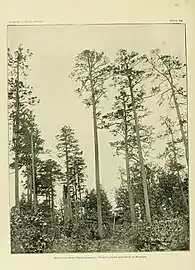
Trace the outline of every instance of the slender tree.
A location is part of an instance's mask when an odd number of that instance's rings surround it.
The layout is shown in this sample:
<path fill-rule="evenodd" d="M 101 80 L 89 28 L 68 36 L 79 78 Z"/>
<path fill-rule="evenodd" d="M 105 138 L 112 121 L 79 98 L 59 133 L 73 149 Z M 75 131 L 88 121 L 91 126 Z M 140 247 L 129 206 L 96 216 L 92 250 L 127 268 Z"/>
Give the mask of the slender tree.
<path fill-rule="evenodd" d="M 135 130 L 138 149 L 139 160 L 141 169 L 141 173 L 143 186 L 145 203 L 146 218 L 148 223 L 151 224 L 151 218 L 149 200 L 148 194 L 147 179 L 146 172 L 144 164 L 144 160 L 141 140 L 140 135 L 140 131 L 138 119 L 138 113 L 136 107 L 136 102 L 135 95 L 144 95 L 140 90 L 140 94 L 139 91 L 141 87 L 140 85 L 143 80 L 147 79 L 149 75 L 140 67 L 143 63 L 144 57 L 138 55 L 138 53 L 133 52 L 130 54 L 125 50 L 120 50 L 117 55 L 117 57 L 114 66 L 114 75 L 120 85 L 129 90 L 130 95 L 132 104 L 132 108 L 135 125 Z M 143 103 L 143 99 L 142 100 Z"/>
<path fill-rule="evenodd" d="M 16 51 L 13 54 L 8 48 L 8 93 L 9 105 L 8 103 L 9 109 L 9 122 L 11 130 L 11 134 L 13 135 L 13 142 L 14 146 L 11 148 L 14 152 L 14 159 L 15 181 L 15 206 L 19 209 L 19 175 L 20 163 L 19 159 L 20 155 L 20 144 L 21 136 L 20 132 L 21 126 L 21 117 L 25 107 L 30 104 L 36 103 L 36 98 L 32 96 L 32 87 L 23 83 L 24 79 L 28 76 L 29 67 L 28 66 L 28 62 L 32 54 L 28 49 L 25 51 L 22 45 L 19 45 Z"/>
<path fill-rule="evenodd" d="M 118 135 L 122 136 L 122 141 L 115 141 L 114 143 L 110 143 L 116 150 L 118 154 L 122 151 L 124 151 L 127 182 L 129 198 L 129 202 L 131 213 L 131 219 L 132 223 L 135 223 L 136 221 L 134 205 L 134 198 L 132 186 L 132 181 L 130 175 L 130 166 L 129 162 L 130 156 L 130 149 L 129 141 L 131 140 L 130 135 L 129 124 L 132 119 L 131 117 L 131 113 L 129 110 L 129 100 L 128 96 L 125 91 L 120 91 L 119 95 L 115 97 L 116 100 L 112 108 L 112 112 L 107 114 L 102 117 L 102 121 L 101 125 L 105 128 L 109 128 L 110 130 L 115 136 Z"/>
<path fill-rule="evenodd" d="M 58 142 L 56 147 L 59 153 L 58 155 L 59 157 L 64 159 L 65 167 L 66 182 L 66 186 L 63 187 L 63 197 L 67 199 L 67 204 L 68 204 L 67 208 L 68 212 L 68 219 L 71 220 L 72 220 L 72 206 L 71 202 L 70 185 L 70 180 L 71 182 L 70 175 L 70 161 L 71 157 L 70 157 L 76 141 L 74 137 L 74 132 L 70 127 L 66 126 L 65 126 L 63 127 L 62 128 L 60 134 L 56 136 Z"/>
<path fill-rule="evenodd" d="M 100 181 L 99 154 L 99 148 L 97 124 L 98 118 L 100 112 L 98 108 L 100 101 L 103 97 L 106 97 L 106 93 L 105 82 L 109 75 L 108 76 L 110 69 L 108 65 L 108 60 L 104 53 L 99 53 L 93 50 L 94 51 L 85 50 L 76 57 L 76 61 L 74 69 L 70 76 L 76 80 L 76 81 L 82 85 L 75 91 L 81 96 L 84 92 L 87 96 L 83 101 L 87 107 L 92 106 L 93 124 L 94 137 L 95 163 L 95 176 L 96 180 L 97 200 L 98 229 L 99 233 L 99 237 L 102 238 L 103 234 L 102 224 L 101 201 Z"/>
<path fill-rule="evenodd" d="M 86 167 L 85 162 L 82 156 L 84 151 L 80 150 L 78 141 L 75 137 L 74 130 L 67 126 L 63 126 L 60 133 L 57 137 L 58 142 L 57 145 L 57 149 L 59 154 L 58 156 L 64 160 L 65 166 L 65 172 L 66 180 L 64 184 L 63 191 L 63 202 L 64 200 L 66 210 L 69 214 L 65 215 L 69 218 L 65 218 L 65 219 L 73 220 L 73 209 L 75 212 L 74 218 L 76 219 L 80 216 L 80 212 L 82 216 L 82 205 L 81 201 L 84 184 L 86 177 L 85 171 Z M 78 206 L 80 203 L 80 210 L 79 212 Z"/>
<path fill-rule="evenodd" d="M 33 208 L 36 213 L 37 210 L 37 196 L 36 192 L 37 188 L 36 179 L 36 165 L 39 159 L 39 154 L 43 153 L 44 147 L 44 141 L 41 137 L 40 131 L 38 126 L 35 122 L 35 117 L 32 112 L 32 111 L 27 110 L 28 114 L 25 115 L 25 117 L 21 117 L 20 140 L 20 147 L 19 164 L 22 171 L 23 176 L 26 177 L 26 181 L 24 186 L 27 190 L 27 193 L 28 201 Z M 10 165 L 13 167 L 14 163 Z M 33 196 L 33 200 L 32 199 Z M 33 205 L 32 204 L 33 201 Z"/>

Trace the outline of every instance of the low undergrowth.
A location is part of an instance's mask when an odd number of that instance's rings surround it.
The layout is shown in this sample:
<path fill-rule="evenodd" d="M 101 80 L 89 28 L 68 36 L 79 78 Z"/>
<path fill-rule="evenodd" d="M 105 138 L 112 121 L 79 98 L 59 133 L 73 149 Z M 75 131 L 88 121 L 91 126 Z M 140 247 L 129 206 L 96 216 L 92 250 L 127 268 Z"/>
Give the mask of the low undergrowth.
<path fill-rule="evenodd" d="M 97 232 L 92 236 L 90 226 L 84 222 L 80 222 L 77 226 L 73 226 L 73 224 L 69 224 L 65 227 L 62 225 L 52 224 L 48 217 L 45 217 L 41 211 L 39 211 L 35 214 L 29 213 L 22 214 L 13 209 L 11 216 L 11 253 L 50 253 L 83 252 L 125 252 L 148 251 L 166 251 L 189 250 L 189 225 L 187 219 L 180 217 L 172 219 L 156 220 L 153 221 L 151 226 L 143 222 L 140 222 L 133 226 L 127 223 L 116 225 L 114 230 L 110 229 L 104 230 L 104 238 L 100 240 L 97 236 Z"/>

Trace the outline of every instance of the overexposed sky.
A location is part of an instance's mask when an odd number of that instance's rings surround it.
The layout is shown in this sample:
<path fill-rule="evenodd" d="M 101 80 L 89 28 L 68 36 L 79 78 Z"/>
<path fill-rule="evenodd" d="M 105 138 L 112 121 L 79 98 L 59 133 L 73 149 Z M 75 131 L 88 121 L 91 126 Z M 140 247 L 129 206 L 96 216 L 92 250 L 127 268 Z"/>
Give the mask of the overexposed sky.
<path fill-rule="evenodd" d="M 94 49 L 98 51 L 104 51 L 111 60 L 114 59 L 117 51 L 122 48 L 126 49 L 130 52 L 135 51 L 148 54 L 153 49 L 159 48 L 163 52 L 178 56 L 181 60 L 185 60 L 185 53 L 184 26 L 175 24 L 161 25 L 150 24 L 146 25 L 86 25 L 78 26 L 80 25 L 36 26 L 8 26 L 8 46 L 12 51 L 17 49 L 18 44 L 23 44 L 25 48 L 29 48 L 33 52 L 33 56 L 29 63 L 31 70 L 28 79 L 28 83 L 34 87 L 34 93 L 40 98 L 41 102 L 37 105 L 35 110 L 37 123 L 39 124 L 42 135 L 46 142 L 46 147 L 54 151 L 56 143 L 55 137 L 59 132 L 63 125 L 70 125 L 75 131 L 75 136 L 79 141 L 81 149 L 84 151 L 84 157 L 88 166 L 87 171 L 88 176 L 87 185 L 90 188 L 95 187 L 93 143 L 92 115 L 91 108 L 87 109 L 74 91 L 76 86 L 69 77 L 71 71 L 74 63 L 74 57 L 84 49 Z M 113 151 L 108 144 L 113 138 L 109 132 L 104 131 L 100 131 L 99 141 L 100 151 L 100 169 L 101 183 L 108 192 L 110 200 L 113 200 L 113 188 L 120 186 L 120 181 L 117 177 L 117 172 L 119 165 L 123 167 L 123 161 L 117 157 L 113 157 Z M 146 122 L 153 125 L 158 128 L 160 115 L 166 114 L 166 107 L 159 110 L 154 99 L 147 100 L 147 106 L 154 112 Z M 110 98 L 102 103 L 107 108 L 111 107 L 113 92 L 110 88 L 107 96 Z M 13 189 L 13 181 L 11 181 L 11 194 L 14 194 Z M 156 149 L 160 149 L 159 143 L 155 145 Z M 55 158 L 55 153 L 51 156 Z"/>

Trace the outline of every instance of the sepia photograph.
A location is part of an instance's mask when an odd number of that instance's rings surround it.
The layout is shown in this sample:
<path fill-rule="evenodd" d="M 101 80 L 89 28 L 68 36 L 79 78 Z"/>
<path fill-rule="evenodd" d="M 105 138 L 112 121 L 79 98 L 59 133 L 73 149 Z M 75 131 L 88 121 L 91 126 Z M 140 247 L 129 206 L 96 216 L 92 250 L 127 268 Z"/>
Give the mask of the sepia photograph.
<path fill-rule="evenodd" d="M 186 35 L 185 24 L 141 23 L 122 24 L 79 24 L 17 25 L 7 25 L 7 81 L 9 145 L 9 198 L 11 254 L 52 253 L 51 254 L 113 252 L 169 252 L 190 250 L 189 197 L 188 105 L 188 85 Z"/>

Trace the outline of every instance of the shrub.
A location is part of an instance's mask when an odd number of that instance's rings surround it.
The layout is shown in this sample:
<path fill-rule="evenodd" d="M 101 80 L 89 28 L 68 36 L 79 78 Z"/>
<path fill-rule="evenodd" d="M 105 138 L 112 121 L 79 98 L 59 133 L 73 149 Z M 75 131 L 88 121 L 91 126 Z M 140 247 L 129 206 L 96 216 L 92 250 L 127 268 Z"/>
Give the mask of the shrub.
<path fill-rule="evenodd" d="M 51 226 L 51 222 L 48 218 L 44 216 L 42 211 L 38 210 L 36 214 L 33 214 L 29 211 L 19 213 L 17 209 L 12 209 L 10 223 L 11 221 L 11 253 L 42 253 L 48 248 L 52 245 L 54 232 Z"/>
<path fill-rule="evenodd" d="M 93 227 L 93 238 L 91 233 L 92 225 L 86 222 L 80 221 L 78 224 L 74 225 L 70 222 L 65 227 L 64 224 L 57 224 L 52 228 L 50 215 L 40 209 L 34 214 L 29 210 L 18 212 L 17 209 L 12 209 L 11 214 L 11 253 L 41 253 L 45 252 L 50 253 L 77 252 L 121 252 L 144 251 L 164 251 L 189 250 L 189 228 L 188 219 L 183 216 L 175 218 L 172 218 L 167 216 L 160 220 L 157 219 L 153 221 L 151 226 L 144 222 L 138 222 L 133 226 L 128 223 L 125 223 L 116 225 L 114 231 L 110 230 L 104 232 L 104 239 L 100 240 L 99 241 L 96 226 Z"/>
<path fill-rule="evenodd" d="M 157 220 L 152 223 L 152 226 L 148 226 L 148 225 L 144 223 L 140 223 L 139 225 L 133 227 L 129 230 L 129 234 L 133 236 L 131 240 L 133 245 L 135 246 L 136 250 L 141 251 L 168 251 L 185 250 L 189 250 L 189 225 L 187 220 L 181 217 L 181 218 L 170 219 L 162 220 Z"/>

